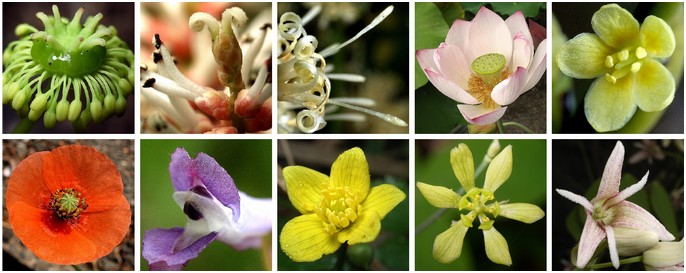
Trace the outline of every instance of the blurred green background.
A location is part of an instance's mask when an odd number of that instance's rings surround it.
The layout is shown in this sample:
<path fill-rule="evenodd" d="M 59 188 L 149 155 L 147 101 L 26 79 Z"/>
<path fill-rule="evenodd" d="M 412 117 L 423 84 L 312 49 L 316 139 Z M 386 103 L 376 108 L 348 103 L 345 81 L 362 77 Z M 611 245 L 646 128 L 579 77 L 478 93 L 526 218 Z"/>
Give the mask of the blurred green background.
<path fill-rule="evenodd" d="M 272 181 L 271 170 L 271 140 L 141 140 L 141 184 L 141 236 L 146 231 L 153 228 L 161 228 L 184 227 L 187 220 L 186 216 L 174 201 L 172 195 L 174 191 L 170 180 L 168 167 L 171 155 L 177 147 L 183 147 L 193 159 L 199 152 L 203 152 L 214 158 L 231 176 L 239 190 L 253 197 L 271 198 Z M 253 249 L 237 252 L 231 247 L 215 240 L 195 259 L 189 261 L 185 269 L 190 270 L 271 270 L 265 267 L 265 260 L 262 254 L 262 249 Z M 148 270 L 147 261 L 141 257 L 141 270 Z M 271 255 L 266 262 L 271 264 Z"/>
<path fill-rule="evenodd" d="M 338 265 L 340 251 L 323 257 L 317 261 L 309 263 L 301 263 L 293 262 L 282 250 L 277 250 L 278 270 L 366 270 L 392 270 L 407 271 L 409 267 L 409 199 L 408 180 L 409 175 L 408 144 L 407 140 L 315 140 L 309 141 L 283 140 L 278 143 L 278 160 L 280 167 L 295 165 L 304 166 L 318 171 L 329 176 L 331 166 L 338 156 L 343 152 L 354 147 L 360 147 L 364 152 L 369 165 L 372 187 L 381 184 L 392 184 L 404 192 L 408 197 L 393 209 L 381 222 L 381 231 L 376 240 L 368 244 L 373 250 L 373 261 L 366 267 L 354 264 L 348 256 Z M 279 174 L 278 209 L 278 227 L 279 233 L 288 220 L 301 215 L 292 205 L 284 189 L 282 178 Z"/>
<path fill-rule="evenodd" d="M 433 245 L 435 237 L 449 228 L 452 220 L 459 220 L 458 209 L 450 209 L 437 220 L 415 236 L 415 260 L 416 270 L 488 270 L 492 271 L 513 270 L 546 270 L 546 216 L 534 223 L 527 224 L 501 217 L 496 218 L 494 226 L 504 237 L 507 241 L 513 264 L 509 267 L 492 263 L 486 256 L 482 231 L 471 227 L 466 235 L 460 258 L 449 264 L 442 264 L 435 260 L 432 254 Z M 513 166 L 511 177 L 494 193 L 497 201 L 507 200 L 511 203 L 530 203 L 538 206 L 545 211 L 546 205 L 546 140 L 500 140 L 501 149 L 512 144 Z M 492 140 L 416 140 L 415 173 L 417 181 L 449 188 L 457 192 L 461 187 L 453 172 L 449 158 L 450 150 L 461 142 L 467 144 L 473 154 L 475 169 L 481 162 Z M 417 189 L 415 193 L 415 226 L 417 227 L 434 214 L 438 209 L 430 205 Z M 475 180 L 476 187 L 483 187 L 486 169 Z"/>

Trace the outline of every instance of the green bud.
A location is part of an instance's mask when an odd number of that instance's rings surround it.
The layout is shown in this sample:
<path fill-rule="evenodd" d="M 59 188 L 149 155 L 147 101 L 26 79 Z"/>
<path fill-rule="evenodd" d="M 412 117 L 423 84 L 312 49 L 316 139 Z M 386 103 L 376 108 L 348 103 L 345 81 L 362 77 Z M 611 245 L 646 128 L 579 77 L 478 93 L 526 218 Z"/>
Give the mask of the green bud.
<path fill-rule="evenodd" d="M 12 108 L 16 110 L 20 110 L 24 105 L 26 105 L 28 91 L 25 89 L 23 89 L 16 94 L 12 100 Z"/>
<path fill-rule="evenodd" d="M 120 78 L 118 82 L 119 82 L 119 87 L 120 87 L 122 91 L 122 95 L 126 96 L 127 95 L 132 92 L 132 84 L 126 79 Z"/>
<path fill-rule="evenodd" d="M 43 94 L 37 94 L 32 102 L 31 101 L 30 108 L 31 110 L 42 111 L 40 112 L 44 111 L 47 105 L 47 102 L 50 97 L 50 95 L 46 93 L 41 93 Z"/>
<path fill-rule="evenodd" d="M 15 28 L 15 35 L 19 37 L 20 37 L 31 34 L 32 33 L 36 31 L 36 28 L 28 24 L 24 23 L 19 25 Z"/>
<path fill-rule="evenodd" d="M 639 254 L 655 246 L 658 242 L 658 235 L 652 231 L 640 230 L 630 228 L 616 227 L 614 229 L 617 250 L 619 256 L 631 256 Z"/>
<path fill-rule="evenodd" d="M 44 117 L 43 116 L 44 126 L 48 129 L 53 129 L 56 123 L 56 114 L 54 110 L 55 109 L 48 109 L 50 110 L 46 111 Z"/>
<path fill-rule="evenodd" d="M 6 104 L 12 101 L 14 97 L 17 93 L 19 90 L 19 84 L 16 82 L 11 82 L 11 83 L 3 85 L 3 104 Z"/>
<path fill-rule="evenodd" d="M 366 269 L 368 269 L 373 259 L 374 253 L 373 248 L 367 244 L 356 244 L 348 247 L 347 250 L 347 256 L 349 260 L 353 265 Z"/>
<path fill-rule="evenodd" d="M 121 117 L 124 114 L 127 107 L 127 101 L 124 96 L 119 96 L 116 101 L 115 109 L 116 115 Z"/>
<path fill-rule="evenodd" d="M 26 118 L 27 117 L 30 110 L 28 105 L 25 104 L 25 105 L 18 110 L 17 109 L 18 116 L 22 118 Z"/>
<path fill-rule="evenodd" d="M 90 106 L 90 113 L 92 116 L 93 121 L 98 122 L 100 121 L 100 119 L 103 115 L 102 103 L 99 100 L 95 99 L 91 101 Z"/>
<path fill-rule="evenodd" d="M 69 113 L 69 109 L 70 103 L 66 100 L 62 100 L 56 104 L 56 120 L 61 122 L 66 120 Z"/>
<path fill-rule="evenodd" d="M 134 78 L 135 76 L 132 68 L 131 70 L 129 70 L 127 75 L 127 79 L 129 83 L 134 83 Z"/>
<path fill-rule="evenodd" d="M 71 122 L 75 122 L 79 117 L 82 111 L 82 102 L 79 100 L 75 100 L 70 103 L 69 108 L 68 118 Z"/>
<path fill-rule="evenodd" d="M 115 96 L 111 94 L 107 94 L 104 99 L 104 115 L 103 119 L 108 117 L 111 116 L 115 109 L 115 104 L 116 100 Z"/>
<path fill-rule="evenodd" d="M 37 121 L 40 118 L 44 111 L 42 110 L 38 110 L 30 109 L 28 116 L 29 120 L 33 121 Z"/>
<path fill-rule="evenodd" d="M 78 123 L 84 128 L 93 121 L 93 118 L 90 109 L 90 107 L 86 107 L 86 109 L 80 113 L 80 115 L 76 122 Z"/>
<path fill-rule="evenodd" d="M 492 141 L 488 148 L 487 152 L 487 156 L 489 160 L 489 161 L 493 159 L 499 153 L 500 149 L 501 148 L 498 140 L 496 139 Z"/>

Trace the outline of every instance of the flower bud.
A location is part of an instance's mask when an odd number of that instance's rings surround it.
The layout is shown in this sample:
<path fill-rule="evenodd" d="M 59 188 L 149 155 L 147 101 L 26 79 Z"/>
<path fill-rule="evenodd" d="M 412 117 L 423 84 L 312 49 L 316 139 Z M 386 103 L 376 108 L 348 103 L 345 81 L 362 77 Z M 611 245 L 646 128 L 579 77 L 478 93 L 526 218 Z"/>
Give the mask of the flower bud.
<path fill-rule="evenodd" d="M 98 122 L 99 122 L 101 117 L 103 117 L 103 109 L 102 104 L 99 100 L 95 99 L 91 101 L 90 106 L 90 113 L 92 116 L 93 121 Z"/>
<path fill-rule="evenodd" d="M 127 95 L 132 91 L 132 84 L 126 79 L 120 78 L 118 82 L 119 86 L 121 89 L 123 93 L 122 95 L 126 96 Z"/>
<path fill-rule="evenodd" d="M 42 110 L 38 110 L 30 109 L 28 115 L 28 119 L 32 121 L 36 121 L 40 118 L 44 111 Z"/>
<path fill-rule="evenodd" d="M 655 246 L 658 242 L 658 236 L 655 232 L 644 230 L 639 230 L 631 228 L 615 227 L 614 230 L 617 250 L 619 256 L 631 256 L 639 254 Z"/>
<path fill-rule="evenodd" d="M 62 100 L 56 104 L 56 120 L 61 122 L 66 120 L 69 113 L 69 109 L 70 103 L 66 100 Z"/>
<path fill-rule="evenodd" d="M 13 100 L 14 96 L 19 92 L 19 84 L 16 82 L 11 82 L 11 83 L 4 85 L 3 86 L 3 104 L 6 104 Z"/>
<path fill-rule="evenodd" d="M 489 161 L 497 156 L 500 151 L 500 145 L 498 139 L 496 139 L 492 141 L 488 148 L 487 152 L 487 156 L 489 159 Z"/>
<path fill-rule="evenodd" d="M 44 123 L 44 126 L 48 129 L 53 129 L 56 123 L 56 114 L 54 109 L 52 108 L 45 112 L 43 119 Z"/>
<path fill-rule="evenodd" d="M 18 111 L 19 110 L 26 104 L 27 99 L 29 90 L 25 89 L 23 89 L 20 91 L 13 97 L 12 102 L 12 108 Z"/>
<path fill-rule="evenodd" d="M 354 265 L 362 268 L 367 269 L 371 263 L 373 259 L 374 253 L 373 248 L 367 244 L 356 244 L 348 247 L 347 252 L 347 256 L 350 262 Z"/>
<path fill-rule="evenodd" d="M 683 240 L 676 242 L 659 242 L 652 248 L 643 253 L 643 262 L 648 270 L 673 269 L 680 266 L 680 270 L 683 271 L 684 255 L 684 245 Z"/>
<path fill-rule="evenodd" d="M 76 121 L 79 117 L 81 113 L 82 109 L 82 104 L 80 100 L 75 100 L 71 102 L 69 106 L 68 119 L 72 122 Z"/>
<path fill-rule="evenodd" d="M 116 99 L 114 95 L 110 93 L 111 94 L 107 94 L 104 99 L 104 114 L 103 118 L 105 118 L 111 116 L 114 112 Z"/>
<path fill-rule="evenodd" d="M 41 93 L 43 94 L 37 94 L 34 99 L 31 103 L 30 105 L 30 109 L 33 110 L 42 112 L 45 110 L 47 103 L 48 99 L 50 98 L 49 94 L 45 93 Z"/>
<path fill-rule="evenodd" d="M 117 116 L 122 117 L 125 112 L 127 106 L 127 102 L 124 96 L 119 96 L 116 101 L 115 104 L 115 112 Z"/>

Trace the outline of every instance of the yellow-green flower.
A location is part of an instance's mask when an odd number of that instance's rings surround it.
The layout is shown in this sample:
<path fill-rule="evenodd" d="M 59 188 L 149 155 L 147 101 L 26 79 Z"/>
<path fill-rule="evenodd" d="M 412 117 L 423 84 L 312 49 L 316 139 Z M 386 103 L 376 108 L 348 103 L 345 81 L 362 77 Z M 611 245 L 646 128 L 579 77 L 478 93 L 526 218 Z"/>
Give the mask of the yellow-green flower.
<path fill-rule="evenodd" d="M 617 130 L 623 127 L 635 113 L 637 106 L 643 111 L 650 112 L 663 110 L 673 101 L 675 89 L 675 81 L 672 75 L 658 59 L 671 57 L 675 49 L 675 36 L 669 25 L 663 20 L 655 16 L 647 16 L 642 25 L 626 10 L 615 4 L 607 4 L 594 13 L 591 23 L 595 33 L 582 33 L 570 40 L 561 48 L 557 58 L 558 66 L 563 73 L 571 77 L 581 79 L 597 78 L 590 87 L 585 97 L 585 113 L 588 121 L 596 131 L 603 132 Z"/>
<path fill-rule="evenodd" d="M 526 203 L 519 203 L 497 202 L 494 193 L 510 176 L 512 169 L 512 148 L 510 144 L 498 154 L 490 163 L 486 172 L 485 181 L 483 188 L 475 187 L 474 165 L 471 151 L 467 145 L 460 144 L 451 150 L 450 160 L 453 171 L 466 193 L 463 197 L 448 188 L 417 182 L 417 187 L 430 204 L 439 208 L 456 208 L 462 212 L 459 221 L 453 221 L 450 228 L 436 237 L 433 246 L 433 257 L 441 263 L 450 263 L 460 257 L 464 238 L 469 228 L 474 226 L 473 221 L 478 218 L 480 223 L 477 227 L 483 231 L 486 251 L 487 256 L 492 262 L 510 266 L 512 262 L 506 239 L 493 226 L 497 217 L 501 216 L 526 223 L 532 223 L 542 218 L 545 214 L 538 206 Z"/>
<path fill-rule="evenodd" d="M 350 245 L 373 242 L 377 237 L 381 227 L 380 221 L 397 205 L 405 199 L 405 194 L 394 186 L 387 184 L 376 186 L 370 189 L 370 179 L 369 168 L 363 151 L 356 147 L 342 153 L 332 165 L 330 177 L 314 170 L 300 166 L 290 166 L 282 169 L 289 199 L 293 205 L 302 215 L 294 218 L 287 222 L 281 231 L 280 238 L 281 249 L 295 262 L 306 262 L 318 260 L 321 256 L 335 252 L 344 242 Z"/>

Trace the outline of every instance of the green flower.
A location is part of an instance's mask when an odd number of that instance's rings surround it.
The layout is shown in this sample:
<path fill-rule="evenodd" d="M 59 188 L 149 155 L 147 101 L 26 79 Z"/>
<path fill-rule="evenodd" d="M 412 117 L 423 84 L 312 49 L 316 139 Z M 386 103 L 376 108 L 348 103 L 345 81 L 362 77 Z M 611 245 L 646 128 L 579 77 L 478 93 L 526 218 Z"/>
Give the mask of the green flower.
<path fill-rule="evenodd" d="M 623 127 L 635 113 L 637 105 L 642 111 L 651 112 L 663 110 L 673 101 L 675 89 L 675 81 L 672 75 L 657 59 L 670 57 L 675 49 L 675 36 L 669 25 L 663 20 L 654 16 L 648 16 L 641 25 L 628 11 L 615 4 L 607 4 L 594 13 L 591 23 L 595 33 L 581 33 L 563 45 L 556 59 L 561 71 L 571 77 L 581 79 L 597 78 L 590 87 L 585 97 L 585 113 L 588 120 L 595 130 L 601 132 L 617 130 Z"/>
<path fill-rule="evenodd" d="M 514 203 L 510 204 L 506 201 L 498 202 L 495 197 L 494 193 L 510 176 L 512 169 L 512 148 L 510 144 L 492 159 L 487 169 L 483 188 L 476 187 L 474 181 L 474 164 L 471 151 L 466 144 L 460 144 L 451 150 L 450 159 L 451 165 L 456 177 L 467 194 L 461 196 L 448 188 L 417 182 L 417 187 L 430 204 L 439 208 L 456 208 L 462 212 L 459 221 L 453 221 L 450 228 L 436 237 L 433 246 L 433 257 L 441 263 L 450 263 L 460 257 L 464 238 L 469 228 L 474 226 L 473 221 L 478 218 L 479 222 L 478 228 L 483 230 L 486 253 L 491 262 L 510 266 L 512 263 L 506 239 L 493 226 L 497 217 L 501 216 L 526 223 L 532 223 L 542 218 L 545 213 L 536 205 L 525 203 Z"/>

